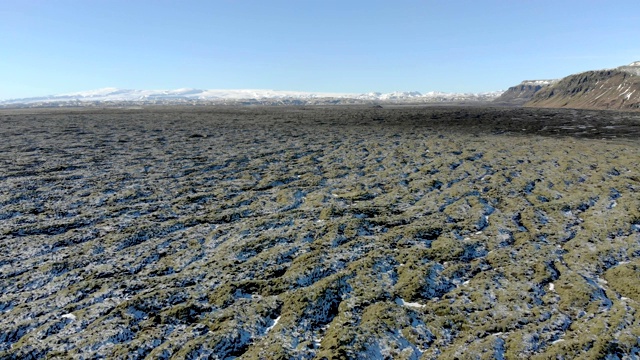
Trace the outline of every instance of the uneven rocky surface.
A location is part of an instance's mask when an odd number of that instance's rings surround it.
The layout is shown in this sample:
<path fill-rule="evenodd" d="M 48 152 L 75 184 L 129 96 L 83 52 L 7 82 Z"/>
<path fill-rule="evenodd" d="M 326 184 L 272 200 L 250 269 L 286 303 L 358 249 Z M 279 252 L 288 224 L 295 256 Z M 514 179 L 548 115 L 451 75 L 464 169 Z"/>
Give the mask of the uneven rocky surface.
<path fill-rule="evenodd" d="M 555 84 L 537 91 L 532 98 L 525 106 L 553 108 L 605 109 L 626 110 L 640 110 L 640 62 L 634 62 L 627 66 L 623 66 L 613 69 L 590 71 L 565 77 Z"/>
<path fill-rule="evenodd" d="M 140 359 L 315 358 L 480 359 L 543 358 L 631 359 L 640 356 L 640 191 L 640 118 L 635 113 L 533 109 L 455 108 L 299 108 L 155 108 L 132 111 L 2 111 L 0 117 L 0 358 L 117 358 Z"/>

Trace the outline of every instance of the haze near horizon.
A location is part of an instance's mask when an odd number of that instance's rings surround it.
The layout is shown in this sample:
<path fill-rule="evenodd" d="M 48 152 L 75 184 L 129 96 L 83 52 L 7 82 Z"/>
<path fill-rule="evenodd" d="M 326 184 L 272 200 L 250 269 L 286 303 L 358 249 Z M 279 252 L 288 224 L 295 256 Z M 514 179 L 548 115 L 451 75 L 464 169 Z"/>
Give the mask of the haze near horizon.
<path fill-rule="evenodd" d="M 640 3 L 623 0 L 613 5 L 599 1 L 527 2 L 488 1 L 482 2 L 388 1 L 273 1 L 269 2 L 249 1 L 112 1 L 10 1 L 0 9 L 0 45 L 5 51 L 0 59 L 0 99 L 49 95 L 110 87 L 129 89 L 267 89 L 297 91 L 352 93 L 406 91 L 484 92 L 505 89 L 525 79 L 557 78 L 585 70 L 614 67 L 640 60 L 640 46 L 631 40 L 640 32 Z"/>

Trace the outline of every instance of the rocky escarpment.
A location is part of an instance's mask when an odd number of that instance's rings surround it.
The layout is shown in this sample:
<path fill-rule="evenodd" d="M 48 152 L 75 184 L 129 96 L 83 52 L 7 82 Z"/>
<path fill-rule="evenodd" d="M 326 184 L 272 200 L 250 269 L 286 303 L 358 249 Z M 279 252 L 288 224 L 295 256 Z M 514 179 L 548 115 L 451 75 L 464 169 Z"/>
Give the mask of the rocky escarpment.
<path fill-rule="evenodd" d="M 602 109 L 631 110 L 640 110 L 640 62 L 635 62 L 631 64 L 614 69 L 590 71 L 568 76 L 564 78 L 554 85 L 541 90 L 535 94 L 531 100 L 524 106 L 537 107 L 561 108 Z"/>
<path fill-rule="evenodd" d="M 500 96 L 493 101 L 495 103 L 505 105 L 514 105 L 518 106 L 524 104 L 532 99 L 536 92 L 555 83 L 559 80 L 526 80 L 518 85 L 511 87 Z"/>

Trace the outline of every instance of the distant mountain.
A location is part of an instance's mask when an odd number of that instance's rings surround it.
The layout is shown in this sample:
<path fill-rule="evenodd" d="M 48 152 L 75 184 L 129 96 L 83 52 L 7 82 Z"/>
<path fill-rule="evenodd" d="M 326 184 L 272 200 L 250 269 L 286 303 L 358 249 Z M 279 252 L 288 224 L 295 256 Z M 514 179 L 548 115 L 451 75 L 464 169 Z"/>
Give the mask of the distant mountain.
<path fill-rule="evenodd" d="M 524 105 L 530 107 L 565 108 L 596 109 L 640 110 L 640 61 L 612 69 L 589 71 L 568 76 L 555 83 L 536 92 L 532 99 Z"/>
<path fill-rule="evenodd" d="M 505 105 L 512 105 L 519 106 L 524 104 L 532 99 L 535 93 L 544 88 L 556 83 L 559 80 L 526 80 L 521 83 L 508 89 L 493 101 L 495 103 Z"/>
<path fill-rule="evenodd" d="M 375 92 L 362 94 L 336 93 L 325 93 L 267 90 L 242 89 L 238 90 L 211 90 L 189 89 L 163 90 L 128 90 L 113 88 L 106 88 L 90 91 L 30 98 L 15 99 L 0 101 L 0 106 L 8 107 L 19 106 L 82 106 L 134 104 L 257 104 L 269 105 L 290 104 L 340 104 L 385 102 L 390 103 L 478 102 L 486 102 L 491 101 L 500 95 L 501 91 L 482 93 L 456 93 L 428 92 L 423 94 L 417 91 L 384 93 Z"/>

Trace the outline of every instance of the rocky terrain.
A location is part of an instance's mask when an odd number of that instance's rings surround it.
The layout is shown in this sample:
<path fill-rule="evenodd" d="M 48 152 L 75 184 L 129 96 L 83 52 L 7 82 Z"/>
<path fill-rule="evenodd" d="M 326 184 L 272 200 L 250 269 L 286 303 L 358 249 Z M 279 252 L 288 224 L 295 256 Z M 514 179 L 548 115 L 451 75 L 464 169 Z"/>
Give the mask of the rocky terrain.
<path fill-rule="evenodd" d="M 0 359 L 70 358 L 175 359 L 309 359 L 313 358 L 476 359 L 631 359 L 640 356 L 640 148 L 640 118 L 638 113 L 516 108 L 318 107 L 154 108 L 136 110 L 5 110 L 0 113 L 0 327 Z"/>
<path fill-rule="evenodd" d="M 635 62 L 628 65 L 613 69 L 589 71 L 565 77 L 552 86 L 547 87 L 535 93 L 534 97 L 524 106 L 554 108 L 608 109 L 640 111 L 640 62 Z"/>
<path fill-rule="evenodd" d="M 536 92 L 557 82 L 557 80 L 526 80 L 516 86 L 511 87 L 494 100 L 493 103 L 500 105 L 520 106 L 531 100 Z"/>

